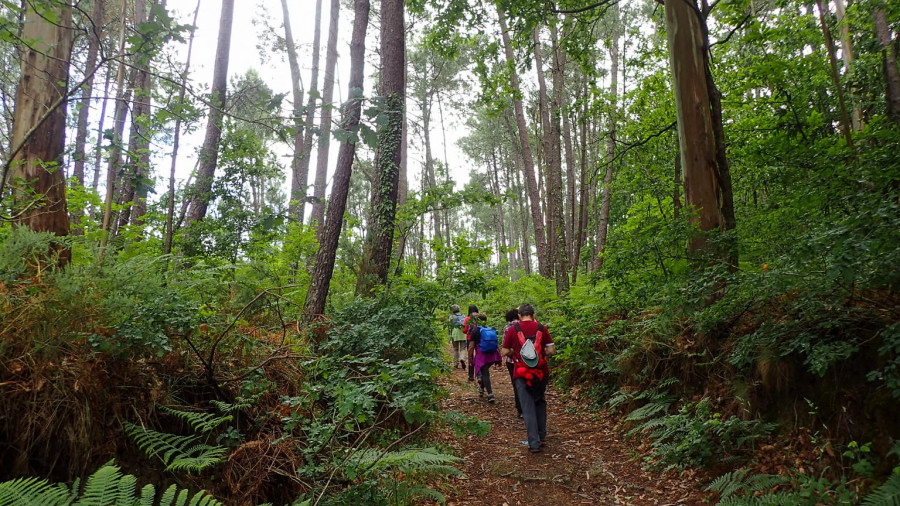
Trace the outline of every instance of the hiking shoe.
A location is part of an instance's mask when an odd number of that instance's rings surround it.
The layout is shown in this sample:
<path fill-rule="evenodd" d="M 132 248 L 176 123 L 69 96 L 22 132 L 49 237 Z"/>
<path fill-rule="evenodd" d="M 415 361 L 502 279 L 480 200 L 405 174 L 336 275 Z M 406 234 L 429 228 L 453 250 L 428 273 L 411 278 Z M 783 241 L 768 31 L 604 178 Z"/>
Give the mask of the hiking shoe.
<path fill-rule="evenodd" d="M 493 394 L 491 392 L 489 395 L 488 393 L 487 401 L 488 403 L 493 404 L 495 403 L 495 399 Z"/>
<path fill-rule="evenodd" d="M 534 448 L 535 447 L 530 447 L 529 449 L 530 453 L 534 454 L 542 452 L 540 447 Z"/>
<path fill-rule="evenodd" d="M 483 397 L 484 395 L 484 389 L 481 387 L 479 387 L 479 397 Z"/>

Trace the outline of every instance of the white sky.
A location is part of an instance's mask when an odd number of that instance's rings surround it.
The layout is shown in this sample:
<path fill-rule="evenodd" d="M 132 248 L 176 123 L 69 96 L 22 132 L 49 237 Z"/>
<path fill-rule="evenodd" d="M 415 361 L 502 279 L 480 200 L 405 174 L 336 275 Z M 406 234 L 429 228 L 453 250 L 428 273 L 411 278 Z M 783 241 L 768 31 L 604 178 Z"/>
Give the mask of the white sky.
<path fill-rule="evenodd" d="M 275 93 L 286 93 L 285 111 L 289 108 L 291 80 L 285 54 L 271 54 L 267 63 L 262 63 L 257 45 L 261 27 L 254 24 L 253 19 L 265 13 L 283 37 L 281 0 L 236 0 L 229 66 L 229 79 L 254 68 Z M 208 91 L 212 75 L 217 41 L 221 2 L 216 0 L 202 0 L 197 22 L 191 67 L 191 74 L 196 89 Z M 292 30 L 299 53 L 301 72 L 304 84 L 308 90 L 312 62 L 311 57 L 315 16 L 315 0 L 289 0 Z M 460 120 L 444 104 L 444 110 L 447 133 L 447 152 L 452 177 L 459 187 L 467 181 L 471 163 L 456 145 L 456 141 L 465 134 Z M 342 5 L 339 27 L 338 58 L 334 98 L 339 104 L 347 94 L 346 81 L 349 75 L 349 40 L 354 14 Z M 195 164 L 197 147 L 201 144 L 205 128 L 205 119 L 197 131 L 186 137 L 180 152 L 177 166 L 178 184 L 182 185 Z M 423 157 L 419 137 L 410 135 L 408 161 L 410 190 L 417 188 Z M 366 86 L 370 97 L 376 62 L 374 52 L 378 29 L 371 20 L 367 35 Z M 321 94 L 325 62 L 325 50 L 328 32 L 330 0 L 323 0 L 319 86 Z M 181 23 L 190 23 L 196 2 L 192 0 L 169 1 L 169 8 Z M 286 195 L 290 181 L 289 160 L 291 148 L 284 144 L 276 144 L 275 149 L 285 170 L 284 190 Z M 440 123 L 436 122 L 431 135 L 435 156 L 442 159 L 444 151 L 443 139 L 440 130 Z M 329 152 L 329 195 L 331 178 L 335 166 L 339 144 L 332 136 Z M 167 156 L 157 164 L 157 175 L 166 179 L 171 158 Z M 316 153 L 311 157 L 310 184 L 314 177 Z M 166 183 L 157 184 L 157 195 L 163 194 Z M 340 114 L 336 111 L 332 120 L 340 122 Z M 437 107 L 432 113 L 437 116 Z"/>

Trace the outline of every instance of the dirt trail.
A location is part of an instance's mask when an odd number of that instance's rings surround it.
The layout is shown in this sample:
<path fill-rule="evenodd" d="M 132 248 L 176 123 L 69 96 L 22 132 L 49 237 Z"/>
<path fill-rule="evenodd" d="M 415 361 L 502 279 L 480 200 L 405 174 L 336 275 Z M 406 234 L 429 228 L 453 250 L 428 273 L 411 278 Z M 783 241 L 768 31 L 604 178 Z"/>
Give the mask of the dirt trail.
<path fill-rule="evenodd" d="M 441 442 L 453 448 L 464 460 L 459 467 L 466 474 L 432 486 L 445 494 L 448 505 L 591 505 L 622 504 L 633 505 L 704 504 L 703 485 L 692 471 L 664 474 L 642 469 L 640 440 L 625 440 L 609 419 L 600 415 L 568 415 L 558 392 L 550 386 L 547 392 L 548 413 L 547 442 L 541 453 L 531 454 L 521 442 L 526 438 L 524 423 L 516 415 L 512 388 L 506 368 L 492 368 L 492 381 L 497 402 L 492 405 L 479 398 L 475 383 L 468 383 L 465 371 L 456 368 L 444 382 L 451 396 L 443 402 L 444 407 L 491 422 L 491 432 L 483 438 L 468 434 L 464 439 L 457 438 L 449 429 L 436 435 Z"/>

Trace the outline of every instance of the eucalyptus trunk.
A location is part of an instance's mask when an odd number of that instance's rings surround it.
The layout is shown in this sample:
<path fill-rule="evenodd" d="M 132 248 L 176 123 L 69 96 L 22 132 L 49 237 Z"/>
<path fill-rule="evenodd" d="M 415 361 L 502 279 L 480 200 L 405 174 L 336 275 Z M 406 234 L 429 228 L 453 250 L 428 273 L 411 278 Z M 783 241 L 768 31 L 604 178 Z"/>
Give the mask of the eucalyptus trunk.
<path fill-rule="evenodd" d="M 22 39 L 33 42 L 24 45 L 21 54 L 21 75 L 16 94 L 13 129 L 11 136 L 11 163 L 4 168 L 4 174 L 12 166 L 11 181 L 25 181 L 13 187 L 15 222 L 34 231 L 50 232 L 58 236 L 68 236 L 69 225 L 62 158 L 65 148 L 66 110 L 70 55 L 72 44 L 72 11 L 68 3 L 62 3 L 51 12 L 39 11 L 30 4 L 26 4 Z M 72 253 L 66 248 L 58 247 L 58 265 L 63 266 L 69 262 Z M 53 23 L 47 19 L 52 13 Z"/>
<path fill-rule="evenodd" d="M 835 88 L 838 100 L 840 116 L 840 130 L 848 145 L 852 148 L 853 144 L 851 129 L 852 123 L 846 102 L 840 78 L 840 74 L 834 41 L 829 28 L 826 17 L 826 9 L 821 0 L 816 0 L 816 4 L 819 12 L 819 19 L 830 67 L 832 81 Z"/>
<path fill-rule="evenodd" d="M 716 135 L 710 108 L 710 94 L 706 76 L 707 66 L 704 54 L 704 26 L 699 9 L 691 2 L 667 2 L 665 6 L 666 25 L 668 36 L 670 66 L 672 74 L 686 203 L 696 211 L 696 215 L 690 219 L 699 231 L 691 236 L 688 243 L 689 252 L 696 254 L 722 253 L 713 251 L 708 239 L 710 233 L 727 230 L 722 208 L 722 181 L 717 159 Z"/>

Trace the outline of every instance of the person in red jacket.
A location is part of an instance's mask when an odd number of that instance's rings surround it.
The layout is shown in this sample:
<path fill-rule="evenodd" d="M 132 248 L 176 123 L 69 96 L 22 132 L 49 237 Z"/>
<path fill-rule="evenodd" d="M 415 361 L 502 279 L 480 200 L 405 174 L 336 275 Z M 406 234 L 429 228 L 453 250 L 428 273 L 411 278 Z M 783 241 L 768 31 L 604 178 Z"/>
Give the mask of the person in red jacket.
<path fill-rule="evenodd" d="M 511 356 L 513 360 L 513 384 L 518 395 L 527 432 L 529 449 L 533 453 L 539 453 L 546 438 L 546 408 L 545 391 L 549 377 L 549 368 L 547 364 L 546 357 L 555 353 L 554 343 L 546 327 L 538 323 L 534 317 L 534 308 L 527 302 L 518 307 L 519 322 L 508 328 L 504 336 L 501 352 L 503 356 Z"/>

